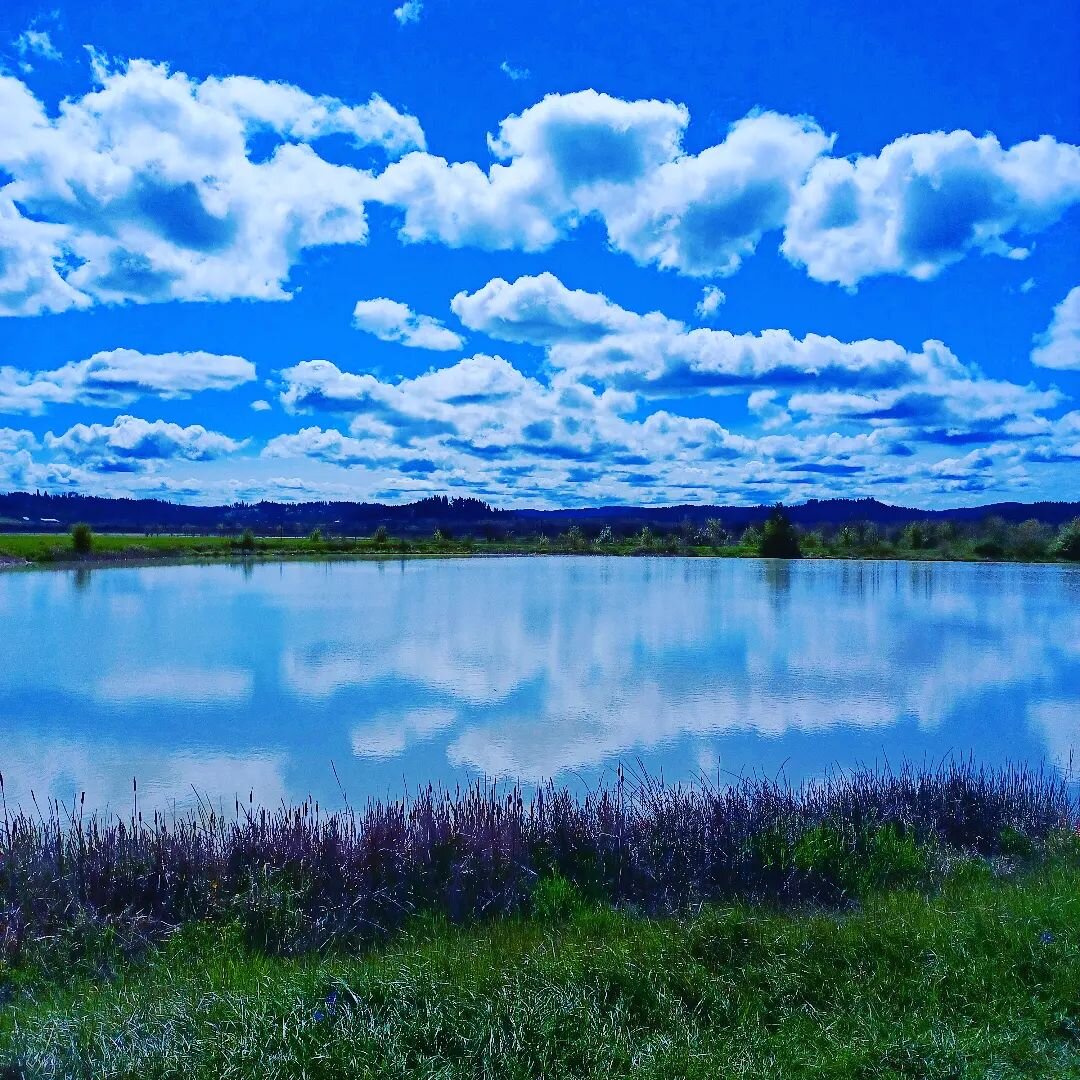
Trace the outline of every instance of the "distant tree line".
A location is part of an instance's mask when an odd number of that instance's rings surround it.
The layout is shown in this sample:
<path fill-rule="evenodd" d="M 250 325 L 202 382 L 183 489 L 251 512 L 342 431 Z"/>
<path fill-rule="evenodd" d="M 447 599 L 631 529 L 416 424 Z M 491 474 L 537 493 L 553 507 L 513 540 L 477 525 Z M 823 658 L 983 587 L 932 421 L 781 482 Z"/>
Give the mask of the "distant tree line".
<path fill-rule="evenodd" d="M 1080 515 L 1056 528 L 1034 519 L 1014 523 L 993 515 L 968 526 L 948 520 L 930 523 L 918 519 L 899 526 L 880 528 L 871 522 L 857 521 L 831 528 L 801 529 L 782 505 L 773 506 L 760 527 L 752 525 L 740 530 L 730 529 L 716 516 L 698 525 L 686 517 L 675 529 L 667 532 L 644 526 L 632 533 L 606 524 L 598 528 L 573 524 L 552 538 L 544 531 L 487 530 L 479 539 L 468 531 L 456 536 L 448 526 L 437 526 L 427 538 L 396 537 L 381 523 L 362 543 L 378 551 L 447 550 L 472 551 L 479 540 L 539 552 L 631 554 L 755 554 L 767 558 L 834 557 L 1047 560 L 1080 561 Z M 81 558 L 94 552 L 95 537 L 90 525 L 80 522 L 70 528 L 72 551 Z M 253 553 L 260 547 L 257 534 L 249 526 L 228 541 L 242 552 Z M 305 538 L 318 550 L 325 550 L 333 541 L 317 526 Z M 349 550 L 364 550 L 354 541 L 344 545 Z"/>
<path fill-rule="evenodd" d="M 899 525 L 881 527 L 870 521 L 855 521 L 841 525 L 804 529 L 793 523 L 789 509 L 775 505 L 760 527 L 728 528 L 721 518 L 711 517 L 699 525 L 687 518 L 668 533 L 645 526 L 631 533 L 606 525 L 595 531 L 574 524 L 550 542 L 542 533 L 538 536 L 550 549 L 582 552 L 599 549 L 628 549 L 635 553 L 694 553 L 706 549 L 713 552 L 752 553 L 765 557 L 796 558 L 806 555 L 845 557 L 916 556 L 947 559 L 1080 560 L 1080 515 L 1056 527 L 1033 518 L 1014 523 L 994 514 L 971 523 L 915 520 Z"/>
<path fill-rule="evenodd" d="M 190 506 L 158 500 L 110 499 L 83 495 L 16 492 L 0 496 L 0 532 L 67 532 L 78 524 L 99 532 L 200 534 L 242 538 L 242 546 L 252 546 L 254 537 L 303 537 L 319 543 L 369 537 L 381 547 L 406 540 L 416 543 L 520 542 L 534 544 L 538 550 L 586 551 L 601 548 L 665 553 L 731 549 L 789 558 L 800 554 L 885 557 L 892 553 L 932 558 L 1078 559 L 1080 503 L 1000 503 L 984 507 L 929 511 L 912 510 L 867 499 L 815 501 L 789 507 L 720 507 L 716 506 L 634 507 L 621 506 L 558 510 L 500 510 L 476 498 L 433 497 L 405 504 L 331 502 L 234 504 L 227 506 Z"/>

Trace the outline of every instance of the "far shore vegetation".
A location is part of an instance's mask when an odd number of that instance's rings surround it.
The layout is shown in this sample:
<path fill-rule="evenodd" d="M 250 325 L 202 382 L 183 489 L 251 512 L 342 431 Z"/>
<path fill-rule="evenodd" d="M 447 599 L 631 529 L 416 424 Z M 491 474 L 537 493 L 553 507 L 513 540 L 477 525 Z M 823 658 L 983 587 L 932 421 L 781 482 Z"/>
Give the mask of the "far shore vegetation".
<path fill-rule="evenodd" d="M 793 523 L 780 505 L 758 526 L 731 530 L 717 517 L 698 525 L 688 520 L 665 532 L 645 527 L 629 532 L 602 523 L 590 528 L 575 524 L 555 534 L 486 530 L 456 532 L 448 526 L 436 528 L 428 535 L 394 536 L 381 524 L 368 536 L 342 535 L 317 527 L 305 536 L 258 535 L 249 528 L 233 534 L 148 533 L 144 534 L 97 532 L 85 524 L 75 524 L 68 533 L 0 533 L 0 563 L 55 564 L 82 561 L 237 558 L 447 556 L 514 554 L 563 554 L 625 556 L 660 555 L 706 557 L 844 558 L 965 561 L 1080 562 L 1080 517 L 1055 527 L 1035 519 L 1013 522 L 992 516 L 974 523 L 910 521 L 903 525 L 883 526 L 857 521 L 833 527 L 802 529 Z"/>
<path fill-rule="evenodd" d="M 186 817 L 141 813 L 135 798 L 127 817 L 85 817 L 79 805 L 5 814 L 0 836 L 0 1077 L 187 1078 L 605 1078 L 1032 1078 L 1080 1076 L 1080 821 L 1075 795 L 1060 775 L 1024 768 L 984 769 L 963 761 L 938 767 L 838 774 L 796 789 L 764 778 L 673 787 L 636 772 L 582 796 L 548 786 L 531 795 L 481 785 L 454 793 L 425 790 L 411 799 L 328 813 L 313 802 L 268 812 L 239 799 L 225 816 L 206 803 Z"/>

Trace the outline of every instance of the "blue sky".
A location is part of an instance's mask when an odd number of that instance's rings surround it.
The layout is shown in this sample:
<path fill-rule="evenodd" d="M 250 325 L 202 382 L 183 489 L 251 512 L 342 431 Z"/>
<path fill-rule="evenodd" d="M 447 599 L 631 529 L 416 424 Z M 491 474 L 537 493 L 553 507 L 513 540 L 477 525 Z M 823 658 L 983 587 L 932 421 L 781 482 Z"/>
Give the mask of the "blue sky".
<path fill-rule="evenodd" d="M 853 495 L 923 507 L 1080 496 L 1080 22 L 1073 5 L 814 5 L 386 3 L 4 5 L 0 33 L 0 487 L 161 496 L 188 501 L 341 498 L 405 501 L 428 493 L 475 494 L 500 505 L 787 501 Z"/>

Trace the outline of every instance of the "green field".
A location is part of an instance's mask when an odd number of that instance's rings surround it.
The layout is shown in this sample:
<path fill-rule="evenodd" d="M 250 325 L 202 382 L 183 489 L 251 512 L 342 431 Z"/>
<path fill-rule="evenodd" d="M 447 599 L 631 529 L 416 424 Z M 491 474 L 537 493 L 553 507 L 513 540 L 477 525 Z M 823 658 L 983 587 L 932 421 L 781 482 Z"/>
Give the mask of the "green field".
<path fill-rule="evenodd" d="M 288 959 L 252 951 L 237 925 L 194 924 L 132 960 L 105 951 L 74 976 L 46 976 L 32 966 L 12 972 L 0 1018 L 0 1075 L 13 1077 L 248 1078 L 612 1078 L 962 1078 L 1080 1078 L 1080 851 L 1071 843 L 1023 872 L 977 859 L 958 859 L 938 891 L 895 891 L 866 897 L 854 910 L 782 913 L 755 906 L 708 907 L 685 917 L 654 919 L 584 903 L 570 890 L 553 890 L 539 912 L 470 928 L 421 919 L 391 943 L 363 955 L 340 952 Z"/>
<path fill-rule="evenodd" d="M 301 538 L 258 538 L 253 549 L 244 549 L 239 536 L 155 535 L 94 533 L 92 558 L 101 559 L 120 558 L 129 559 L 234 557 L 244 555 L 280 556 L 289 554 L 315 555 L 345 551 L 372 550 L 372 544 L 361 541 L 337 541 L 329 543 Z M 36 534 L 0 533 L 0 555 L 36 562 L 64 562 L 78 559 L 70 535 L 53 533 Z"/>
<path fill-rule="evenodd" d="M 305 537 L 256 537 L 248 547 L 237 536 L 107 534 L 95 532 L 90 556 L 76 554 L 70 536 L 63 534 L 34 534 L 0 533 L 0 556 L 41 564 L 87 561 L 178 559 L 324 557 L 343 556 L 366 557 L 388 557 L 406 555 L 460 556 L 482 554 L 602 553 L 615 555 L 639 553 L 642 546 L 631 541 L 609 545 L 602 549 L 592 546 L 577 548 L 529 539 L 505 540 L 412 538 L 408 539 L 338 538 L 315 540 Z M 734 545 L 716 549 L 698 546 L 677 549 L 678 553 L 694 555 L 756 556 L 753 547 Z M 655 554 L 677 553 L 658 546 Z"/>
<path fill-rule="evenodd" d="M 534 549 L 535 545 L 473 541 L 375 541 L 369 538 L 339 538 L 318 541 L 303 537 L 259 537 L 248 547 L 237 536 L 112 534 L 94 533 L 92 553 L 82 557 L 75 552 L 70 536 L 62 534 L 0 534 L 0 556 L 42 564 L 82 561 L 242 558 L 276 559 L 290 557 L 314 558 L 340 556 L 382 557 L 405 554 L 463 555 L 481 551 L 493 553 L 523 553 Z"/>

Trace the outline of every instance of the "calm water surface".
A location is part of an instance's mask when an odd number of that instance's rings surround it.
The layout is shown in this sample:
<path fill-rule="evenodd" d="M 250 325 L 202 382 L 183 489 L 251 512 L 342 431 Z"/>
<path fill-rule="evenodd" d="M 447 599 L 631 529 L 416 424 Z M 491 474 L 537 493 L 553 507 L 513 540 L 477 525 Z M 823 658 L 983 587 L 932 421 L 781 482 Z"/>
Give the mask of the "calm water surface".
<path fill-rule="evenodd" d="M 620 761 L 640 760 L 669 779 L 784 768 L 793 781 L 839 766 L 974 752 L 983 761 L 1024 760 L 1066 768 L 1074 749 L 1080 762 L 1080 570 L 1070 567 L 679 559 L 510 558 L 502 559 L 148 567 L 0 573 L 0 761 L 10 804 L 46 795 L 127 809 L 135 774 L 143 807 L 190 799 L 192 787 L 231 804 L 235 793 L 267 803 L 313 795 L 334 806 L 341 802 L 332 761 L 351 800 L 482 775 L 590 784 Z"/>

